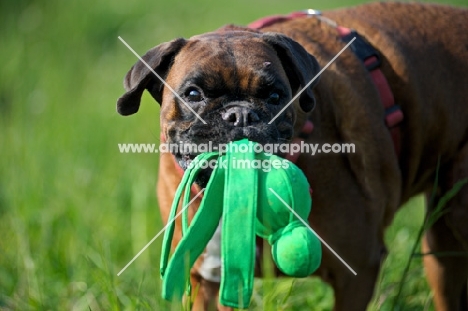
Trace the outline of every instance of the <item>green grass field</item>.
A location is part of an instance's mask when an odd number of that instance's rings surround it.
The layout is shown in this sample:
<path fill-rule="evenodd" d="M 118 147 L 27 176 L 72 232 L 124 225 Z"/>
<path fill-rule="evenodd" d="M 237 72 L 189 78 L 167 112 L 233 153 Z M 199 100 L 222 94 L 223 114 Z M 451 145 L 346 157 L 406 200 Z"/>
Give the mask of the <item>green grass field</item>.
<path fill-rule="evenodd" d="M 259 17 L 309 8 L 324 9 L 358 4 L 350 0 L 320 2 L 293 0 L 288 1 L 242 0 L 225 3 L 212 0 L 174 1 L 34 1 L 0 1 L 0 58 L 2 63 L 0 75 L 0 310 L 180 310 L 180 305 L 169 305 L 160 298 L 159 259 L 161 240 L 157 241 L 118 278 L 117 272 L 162 228 L 154 191 L 157 173 L 157 156 L 148 154 L 119 154 L 117 143 L 159 142 L 158 105 L 146 94 L 139 113 L 126 119 L 115 112 L 115 100 L 123 93 L 122 78 L 136 59 L 116 37 L 121 36 L 140 54 L 157 44 L 179 36 L 186 37 L 217 28 L 228 23 L 246 24 Z M 401 210 L 387 235 L 390 254 L 382 272 L 371 310 L 390 310 L 423 215 L 422 201 L 418 199 Z M 257 281 L 252 310 L 330 310 L 333 297 L 329 287 L 314 278 L 306 280 Z M 431 295 L 424 277 L 420 257 L 412 260 L 399 305 L 402 310 L 432 310 Z"/>

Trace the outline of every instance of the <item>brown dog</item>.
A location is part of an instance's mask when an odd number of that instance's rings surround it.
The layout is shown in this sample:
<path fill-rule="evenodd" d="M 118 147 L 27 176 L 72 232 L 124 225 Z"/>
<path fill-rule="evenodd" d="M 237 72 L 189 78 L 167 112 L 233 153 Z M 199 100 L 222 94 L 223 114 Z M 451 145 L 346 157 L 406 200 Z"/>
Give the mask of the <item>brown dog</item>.
<path fill-rule="evenodd" d="M 188 39 L 179 39 L 154 47 L 143 58 L 179 94 L 179 99 L 139 61 L 125 78 L 126 94 L 117 102 L 120 114 L 128 115 L 137 111 L 142 93 L 146 88 L 161 105 L 161 132 L 168 142 L 224 143 L 246 137 L 261 143 L 273 143 L 289 141 L 297 136 L 307 118 L 316 126 L 306 141 L 317 143 L 355 143 L 355 154 L 300 155 L 297 164 L 307 176 L 312 187 L 314 204 L 310 220 L 311 226 L 358 272 L 356 277 L 324 247 L 322 265 L 316 273 L 333 286 L 335 293 L 335 310 L 364 310 L 372 296 L 377 275 L 386 251 L 383 239 L 384 229 L 390 224 L 397 209 L 412 196 L 431 191 L 435 179 L 437 163 L 440 157 L 437 197 L 441 198 L 458 181 L 468 176 L 468 11 L 444 6 L 394 3 L 374 3 L 350 9 L 325 12 L 326 19 L 316 16 L 280 20 L 258 31 L 239 27 L 230 27 Z M 464 187 L 446 206 L 446 212 L 427 233 L 424 239 L 424 252 L 446 253 L 446 256 L 426 255 L 424 260 L 438 310 L 467 310 L 468 259 L 458 254 L 468 251 L 468 187 Z M 399 125 L 401 152 L 396 155 L 390 132 L 384 121 L 385 113 L 378 90 L 365 66 L 351 49 L 346 50 L 322 75 L 318 84 L 314 83 L 272 123 L 267 124 L 291 99 L 305 85 L 346 45 L 330 20 L 355 30 L 381 53 L 381 69 L 406 119 Z M 158 187 L 158 198 L 163 219 L 167 220 L 170 206 L 181 177 L 177 164 L 185 169 L 194 153 L 161 154 Z M 218 283 L 205 280 L 199 273 L 201 258 L 193 270 L 192 283 L 200 285 L 194 308 L 200 311 L 216 304 Z M 202 123 L 182 102 L 182 98 L 207 124 Z M 208 174 L 199 178 L 199 185 L 205 184 Z M 197 210 L 196 203 L 191 209 L 192 216 Z M 181 238 L 179 230 L 175 237 L 176 243 Z"/>

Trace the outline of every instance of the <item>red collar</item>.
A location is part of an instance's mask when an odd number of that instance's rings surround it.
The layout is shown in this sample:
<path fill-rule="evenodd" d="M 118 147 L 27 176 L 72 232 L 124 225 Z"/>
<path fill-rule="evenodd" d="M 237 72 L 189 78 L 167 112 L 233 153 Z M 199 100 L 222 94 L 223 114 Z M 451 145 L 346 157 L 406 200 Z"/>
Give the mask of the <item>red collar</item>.
<path fill-rule="evenodd" d="M 352 49 L 358 58 L 361 60 L 368 71 L 379 93 L 382 104 L 385 110 L 385 122 L 390 131 L 394 146 L 395 152 L 399 158 L 401 150 L 401 133 L 399 125 L 403 120 L 404 116 L 399 106 L 395 104 L 394 96 L 387 80 L 380 69 L 381 61 L 379 52 L 359 34 L 352 29 L 340 26 L 335 27 L 342 40 L 347 43 L 355 37 L 356 39 L 352 44 Z M 295 12 L 288 15 L 277 15 L 260 19 L 249 24 L 248 27 L 254 29 L 260 29 L 281 22 L 297 18 L 301 18 L 321 15 L 320 11 L 310 10 Z M 288 159 L 295 162 L 300 154 L 295 155 L 291 155 Z M 300 142 L 304 140 L 303 135 L 299 135 L 295 142 Z M 309 126 L 306 123 L 305 127 Z"/>

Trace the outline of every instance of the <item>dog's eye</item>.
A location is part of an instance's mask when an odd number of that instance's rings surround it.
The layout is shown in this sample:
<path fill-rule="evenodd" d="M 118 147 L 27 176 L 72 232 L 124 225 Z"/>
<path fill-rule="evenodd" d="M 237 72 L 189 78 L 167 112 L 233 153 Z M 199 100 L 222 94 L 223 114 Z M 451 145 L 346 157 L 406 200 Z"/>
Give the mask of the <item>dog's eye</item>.
<path fill-rule="evenodd" d="M 274 104 L 278 103 L 280 99 L 280 95 L 279 94 L 274 92 L 275 93 L 271 93 L 269 97 L 269 101 Z"/>
<path fill-rule="evenodd" d="M 202 96 L 201 92 L 196 89 L 192 88 L 189 88 L 185 93 L 185 95 L 190 102 L 199 102 L 203 100 L 203 96 Z"/>

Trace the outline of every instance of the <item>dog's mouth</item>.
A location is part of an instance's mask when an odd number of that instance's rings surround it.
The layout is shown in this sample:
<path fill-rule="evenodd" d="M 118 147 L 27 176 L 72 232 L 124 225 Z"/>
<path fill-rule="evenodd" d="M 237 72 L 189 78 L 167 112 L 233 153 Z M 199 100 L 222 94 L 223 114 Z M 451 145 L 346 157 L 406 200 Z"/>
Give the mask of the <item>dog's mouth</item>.
<path fill-rule="evenodd" d="M 291 142 L 293 132 L 293 118 L 284 116 L 280 118 L 270 125 L 268 122 L 272 117 L 261 110 L 249 109 L 242 106 L 230 106 L 220 111 L 212 112 L 203 116 L 207 123 L 196 122 L 184 130 L 180 130 L 180 127 L 172 127 L 167 133 L 170 141 L 180 143 L 183 148 L 176 151 L 171 150 L 175 157 L 178 164 L 184 171 L 187 170 L 197 156 L 203 153 L 210 152 L 222 152 L 230 142 L 246 139 L 262 146 Z M 205 186 L 208 181 L 213 170 L 215 161 L 210 161 L 208 165 L 203 166 L 196 181 L 201 186 Z M 283 156 L 276 152 L 271 152 L 279 156 Z"/>
<path fill-rule="evenodd" d="M 200 150 L 190 150 L 188 151 L 180 150 L 174 154 L 176 161 L 181 168 L 185 171 L 189 168 L 196 157 L 201 154 L 207 152 L 222 152 L 222 148 L 226 148 L 228 143 L 246 138 L 263 146 L 270 144 L 270 145 L 289 142 L 291 138 L 283 138 L 278 135 L 259 135 L 258 131 L 251 129 L 245 132 L 255 133 L 255 135 L 244 135 L 237 135 L 232 137 L 232 139 L 226 140 L 206 141 L 205 138 L 197 145 L 198 139 L 194 139 L 181 145 L 194 146 L 199 146 L 203 144 L 207 145 L 212 148 L 207 148 Z M 206 187 L 214 167 L 213 165 L 216 160 L 213 162 L 206 163 L 199 172 L 195 182 L 202 187 Z M 272 152 L 279 156 L 283 156 L 280 152 Z"/>
<path fill-rule="evenodd" d="M 191 166 L 193 161 L 200 153 L 191 153 L 189 154 L 181 154 L 175 155 L 176 161 L 181 168 L 185 171 Z M 206 186 L 213 171 L 213 168 L 208 165 L 204 166 L 202 166 L 202 168 L 197 175 L 195 182 L 197 184 L 202 187 L 206 187 Z"/>
<path fill-rule="evenodd" d="M 178 161 L 180 166 L 182 167 L 184 171 L 191 165 L 193 161 L 200 153 L 197 153 L 193 154 L 184 154 L 180 156 L 181 160 L 179 161 Z"/>

